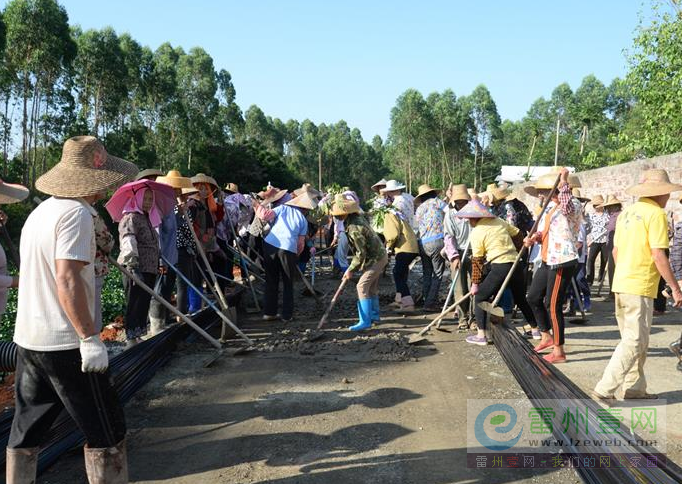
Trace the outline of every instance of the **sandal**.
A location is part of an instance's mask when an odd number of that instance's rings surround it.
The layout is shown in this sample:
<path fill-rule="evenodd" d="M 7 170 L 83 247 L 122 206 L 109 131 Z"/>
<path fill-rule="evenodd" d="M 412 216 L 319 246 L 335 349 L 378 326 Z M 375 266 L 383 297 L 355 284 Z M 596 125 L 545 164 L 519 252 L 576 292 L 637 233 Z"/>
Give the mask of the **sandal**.
<path fill-rule="evenodd" d="M 553 352 L 549 354 L 544 356 L 543 359 L 547 362 L 551 364 L 555 364 L 564 363 L 568 360 L 567 359 L 565 355 L 560 356 L 556 356 Z"/>
<path fill-rule="evenodd" d="M 554 345 L 553 341 L 548 341 L 550 342 L 542 343 L 538 344 L 535 348 L 535 352 L 539 353 L 545 350 L 550 349 L 554 347 Z"/>

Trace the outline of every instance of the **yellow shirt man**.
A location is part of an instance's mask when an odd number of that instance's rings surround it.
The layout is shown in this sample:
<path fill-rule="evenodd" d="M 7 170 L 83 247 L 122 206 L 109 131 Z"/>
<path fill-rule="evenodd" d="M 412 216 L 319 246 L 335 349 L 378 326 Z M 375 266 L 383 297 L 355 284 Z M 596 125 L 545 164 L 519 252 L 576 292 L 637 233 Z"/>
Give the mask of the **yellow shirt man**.
<path fill-rule="evenodd" d="M 496 217 L 494 218 L 482 218 L 471 231 L 470 236 L 470 241 L 473 258 L 485 258 L 488 262 L 497 263 L 510 263 L 515 261 L 517 254 L 512 238 L 518 235 L 519 229 Z"/>
<path fill-rule="evenodd" d="M 613 292 L 637 295 L 652 298 L 656 298 L 660 276 L 651 254 L 651 249 L 667 249 L 669 245 L 667 221 L 665 211 L 649 198 L 640 198 L 638 202 L 623 210 L 617 220 L 614 238 L 614 246 L 617 250 L 617 261 L 614 277 Z"/>

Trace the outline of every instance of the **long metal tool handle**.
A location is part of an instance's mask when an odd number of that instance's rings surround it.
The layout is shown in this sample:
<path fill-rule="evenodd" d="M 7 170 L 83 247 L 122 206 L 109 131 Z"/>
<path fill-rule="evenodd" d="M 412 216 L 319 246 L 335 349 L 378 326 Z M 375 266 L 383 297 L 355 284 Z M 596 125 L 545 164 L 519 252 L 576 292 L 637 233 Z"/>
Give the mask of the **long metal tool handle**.
<path fill-rule="evenodd" d="M 447 308 L 454 293 L 457 282 L 460 277 L 461 273 L 463 269 L 463 263 L 469 249 L 470 245 L 470 241 L 467 241 L 462 257 L 460 259 L 460 265 L 457 273 L 451 284 L 449 292 L 441 312 Z"/>
<path fill-rule="evenodd" d="M 330 315 L 333 308 L 337 302 L 345 287 L 348 281 L 348 279 L 344 277 L 341 282 L 328 307 L 321 319 L 317 327 L 318 330 L 322 328 L 322 327 L 327 321 Z"/>
<path fill-rule="evenodd" d="M 213 346 L 218 349 L 223 349 L 220 343 L 201 328 L 188 317 L 182 313 L 174 306 L 157 294 L 137 276 L 126 268 L 118 263 L 112 256 L 109 256 L 110 262 L 120 270 L 125 275 L 133 281 L 137 285 L 141 287 L 144 291 L 148 293 L 157 301 L 182 320 L 203 337 Z"/>
<path fill-rule="evenodd" d="M 427 332 L 432 326 L 438 323 L 449 313 L 454 310 L 463 303 L 469 297 L 471 293 L 469 292 L 443 311 L 443 312 L 424 328 L 420 331 L 418 335 L 421 336 Z"/>
<path fill-rule="evenodd" d="M 228 310 L 228 305 L 218 283 L 217 279 L 210 265 L 203 247 L 196 233 L 193 228 L 193 224 L 190 220 L 186 210 L 181 207 L 180 210 L 186 223 L 187 223 L 189 230 L 192 234 L 196 247 L 197 251 L 200 255 L 211 278 L 214 287 L 218 296 L 218 300 L 224 312 Z"/>
<path fill-rule="evenodd" d="M 527 252 L 527 247 L 524 245 L 517 255 L 517 256 L 495 298 L 492 304 L 493 307 L 497 306 L 514 273 L 515 270 L 524 254 Z M 544 203 L 541 211 L 527 235 L 527 237 L 533 235 L 537 230 L 540 221 L 547 210 L 552 198 L 556 192 L 559 183 L 561 179 L 561 175 L 558 175 L 556 180 L 551 190 Z"/>
<path fill-rule="evenodd" d="M 317 301 L 317 302 L 321 303 L 322 302 L 322 298 L 318 295 L 317 294 L 312 286 L 303 273 L 300 268 L 296 264 L 296 268 L 304 284 L 308 290 L 309 291 L 310 291 Z"/>
<path fill-rule="evenodd" d="M 575 277 L 574 276 L 571 280 L 573 289 L 579 309 L 581 313 L 582 318 L 585 319 L 585 313 L 584 306 L 582 300 L 582 298 L 580 294 Z"/>
<path fill-rule="evenodd" d="M 254 263 L 246 256 L 244 252 L 239 252 L 233 247 L 226 245 L 227 249 L 234 255 L 240 256 L 240 265 L 242 261 L 243 262 L 247 265 L 246 263 L 250 264 L 256 269 L 264 272 L 262 268 Z M 264 278 L 255 272 L 251 272 L 255 277 L 264 282 Z"/>
<path fill-rule="evenodd" d="M 253 341 L 249 338 L 209 299 L 176 267 L 173 265 L 162 255 L 162 259 L 166 265 L 172 269 L 182 280 L 202 298 L 207 305 L 213 309 L 220 318 L 226 323 L 243 339 L 249 344 L 253 344 Z"/>
<path fill-rule="evenodd" d="M 259 312 L 261 310 L 260 305 L 253 286 L 253 282 L 251 280 L 247 264 L 244 263 L 243 266 L 248 282 L 252 295 L 254 301 L 255 307 Z M 227 221 L 231 229 L 232 234 L 238 250 L 240 259 L 239 261 L 240 269 L 242 268 L 243 254 L 240 244 L 239 244 L 236 232 L 231 220 L 226 213 Z"/>

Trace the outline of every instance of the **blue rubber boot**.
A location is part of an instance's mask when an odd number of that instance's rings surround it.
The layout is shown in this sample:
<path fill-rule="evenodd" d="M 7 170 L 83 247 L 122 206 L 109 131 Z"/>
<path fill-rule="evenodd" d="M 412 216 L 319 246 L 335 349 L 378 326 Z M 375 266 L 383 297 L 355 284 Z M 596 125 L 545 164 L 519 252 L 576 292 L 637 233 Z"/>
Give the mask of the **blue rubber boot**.
<path fill-rule="evenodd" d="M 380 308 L 379 297 L 380 296 L 376 295 L 371 298 L 372 304 L 371 319 L 372 323 L 376 323 L 380 322 Z"/>
<path fill-rule="evenodd" d="M 363 299 L 358 301 L 357 305 L 359 317 L 360 321 L 356 324 L 348 328 L 353 331 L 360 331 L 365 330 L 371 328 L 372 324 L 371 318 L 372 310 L 372 299 Z"/>
<path fill-rule="evenodd" d="M 200 310 L 202 306 L 202 299 L 198 293 L 191 288 L 188 288 L 189 312 L 191 314 L 196 312 Z M 203 288 L 201 288 L 201 289 L 203 293 Z"/>

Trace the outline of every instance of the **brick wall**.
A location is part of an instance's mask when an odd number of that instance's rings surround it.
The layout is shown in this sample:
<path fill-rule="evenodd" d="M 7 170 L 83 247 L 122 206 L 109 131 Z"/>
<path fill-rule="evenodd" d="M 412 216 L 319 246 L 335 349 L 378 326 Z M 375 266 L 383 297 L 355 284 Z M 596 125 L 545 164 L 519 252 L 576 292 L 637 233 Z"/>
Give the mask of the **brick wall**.
<path fill-rule="evenodd" d="M 582 185 L 581 194 L 589 198 L 601 193 L 605 200 L 608 194 L 615 194 L 626 206 L 635 201 L 635 198 L 625 194 L 625 190 L 638 182 L 643 171 L 653 168 L 665 169 L 668 173 L 671 182 L 682 184 L 682 152 L 668 155 L 638 160 L 627 163 L 576 173 Z M 682 192 L 677 192 L 672 194 L 671 198 L 666 208 L 667 213 L 673 213 L 676 221 L 682 221 L 682 206 L 680 199 Z M 514 193 L 532 210 L 537 206 L 537 199 L 526 195 L 522 188 L 527 184 L 514 184 Z"/>

